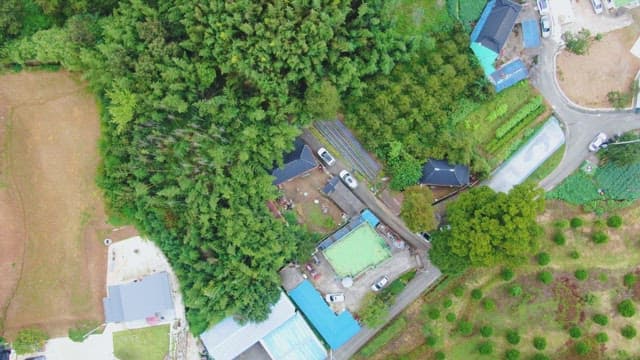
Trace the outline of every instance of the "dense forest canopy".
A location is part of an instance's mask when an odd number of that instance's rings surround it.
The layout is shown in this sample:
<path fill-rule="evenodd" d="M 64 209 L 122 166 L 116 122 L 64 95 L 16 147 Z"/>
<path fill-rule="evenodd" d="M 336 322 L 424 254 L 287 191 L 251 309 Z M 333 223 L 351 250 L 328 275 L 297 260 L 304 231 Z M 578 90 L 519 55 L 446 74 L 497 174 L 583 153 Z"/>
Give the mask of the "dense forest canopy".
<path fill-rule="evenodd" d="M 111 16 L 99 18 L 100 9 L 89 15 L 77 14 L 75 4 L 49 2 L 43 9 L 57 18 L 68 16 L 65 27 L 55 27 L 8 44 L 2 53 L 11 63 L 60 63 L 68 68 L 82 71 L 104 103 L 104 122 L 101 148 L 104 160 L 99 181 L 110 209 L 133 223 L 162 247 L 179 277 L 192 330 L 199 334 L 213 322 L 234 313 L 247 320 L 263 320 L 281 292 L 277 270 L 294 258 L 308 234 L 297 226 L 287 227 L 269 214 L 264 202 L 277 196 L 269 171 L 273 163 L 292 147 L 294 138 L 313 116 L 305 109 L 306 95 L 325 91 L 328 82 L 339 94 L 362 94 L 366 77 L 389 72 L 406 51 L 404 44 L 395 37 L 381 11 L 384 1 L 209 1 L 122 1 Z M 91 2 L 81 6 L 89 11 Z"/>

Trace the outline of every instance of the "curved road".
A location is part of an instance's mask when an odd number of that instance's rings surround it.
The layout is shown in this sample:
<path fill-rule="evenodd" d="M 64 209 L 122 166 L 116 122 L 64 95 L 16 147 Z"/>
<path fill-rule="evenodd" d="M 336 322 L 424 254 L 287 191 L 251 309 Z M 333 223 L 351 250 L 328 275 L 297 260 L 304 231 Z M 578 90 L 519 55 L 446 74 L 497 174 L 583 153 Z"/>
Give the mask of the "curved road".
<path fill-rule="evenodd" d="M 532 69 L 530 73 L 531 84 L 539 90 L 545 98 L 552 106 L 557 117 L 563 125 L 565 129 L 566 144 L 564 157 L 555 170 L 540 182 L 540 186 L 548 191 L 557 185 L 574 171 L 590 154 L 586 148 L 598 132 L 603 132 L 610 136 L 616 133 L 626 132 L 631 130 L 640 128 L 640 114 L 636 114 L 631 111 L 615 111 L 591 110 L 577 106 L 567 99 L 557 83 L 555 58 L 559 45 L 551 40 L 544 40 L 542 52 L 539 56 L 539 65 Z"/>

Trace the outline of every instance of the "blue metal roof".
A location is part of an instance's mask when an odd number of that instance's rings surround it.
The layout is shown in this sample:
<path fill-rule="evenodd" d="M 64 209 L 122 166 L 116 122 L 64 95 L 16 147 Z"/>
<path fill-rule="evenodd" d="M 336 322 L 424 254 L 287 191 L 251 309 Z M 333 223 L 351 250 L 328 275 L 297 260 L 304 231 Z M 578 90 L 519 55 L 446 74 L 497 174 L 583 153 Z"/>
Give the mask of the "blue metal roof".
<path fill-rule="evenodd" d="M 160 314 L 164 315 L 169 312 L 173 315 L 174 307 L 172 300 L 168 272 L 160 272 L 144 277 L 142 280 L 120 285 L 108 287 L 108 297 L 103 299 L 106 322 L 118 322 L 140 320 Z"/>
<path fill-rule="evenodd" d="M 496 88 L 496 92 L 499 92 L 505 89 L 514 85 L 520 81 L 526 79 L 528 76 L 528 71 L 526 65 L 520 59 L 516 59 L 504 65 L 491 75 L 490 79 Z"/>
<path fill-rule="evenodd" d="M 263 338 L 262 343 L 265 348 L 273 359 L 282 360 L 297 360 L 301 359 L 308 360 L 323 360 L 327 358 L 327 353 L 325 349 L 304 319 L 301 314 L 296 313 L 293 317 Z"/>
<path fill-rule="evenodd" d="M 320 335 L 329 345 L 334 350 L 339 348 L 360 331 L 360 326 L 349 311 L 344 311 L 340 315 L 336 315 L 325 302 L 321 295 L 312 285 L 307 279 L 289 293 L 292 300 L 303 313 Z"/>
<path fill-rule="evenodd" d="M 536 48 L 541 45 L 540 30 L 540 26 L 537 20 L 533 19 L 529 19 L 531 20 L 526 20 L 522 22 L 523 34 L 523 38 L 524 48 Z"/>
<path fill-rule="evenodd" d="M 283 158 L 283 167 L 276 167 L 272 172 L 272 174 L 275 178 L 273 182 L 274 185 L 278 185 L 296 177 L 316 167 L 317 165 L 316 161 L 311 149 L 298 138 L 294 144 L 295 146 L 293 151 L 284 155 Z"/>
<path fill-rule="evenodd" d="M 366 221 L 375 229 L 375 228 L 378 224 L 380 222 L 378 218 L 368 209 L 366 209 L 361 213 L 361 217 Z"/>

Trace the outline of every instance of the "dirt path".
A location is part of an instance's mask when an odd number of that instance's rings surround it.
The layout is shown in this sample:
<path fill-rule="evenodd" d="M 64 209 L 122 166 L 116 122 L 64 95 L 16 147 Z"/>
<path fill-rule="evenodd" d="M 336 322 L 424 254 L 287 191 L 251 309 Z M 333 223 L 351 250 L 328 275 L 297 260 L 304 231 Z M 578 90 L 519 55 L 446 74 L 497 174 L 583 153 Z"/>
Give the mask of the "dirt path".
<path fill-rule="evenodd" d="M 106 266 L 106 249 L 102 243 L 103 239 L 112 234 L 112 227 L 107 224 L 100 193 L 94 182 L 99 159 L 97 146 L 100 130 L 98 110 L 93 96 L 85 90 L 85 85 L 66 72 L 52 73 L 38 72 L 7 75 L 0 77 L 0 116 L 0 139 L 2 143 L 0 201 L 0 250 L 3 255 L 0 261 L 0 302 L 3 306 L 0 316 L 0 334 L 10 337 L 20 328 L 28 326 L 39 326 L 47 330 L 52 336 L 65 334 L 78 320 L 102 320 L 103 314 L 101 299 L 105 294 Z"/>
<path fill-rule="evenodd" d="M 640 24 L 635 24 L 628 27 L 608 33 L 599 41 L 594 40 L 590 46 L 588 54 L 583 56 L 572 54 L 565 50 L 561 52 L 557 59 L 558 80 L 562 89 L 571 100 L 580 105 L 597 108 L 611 107 L 607 99 L 607 93 L 613 91 L 628 92 L 636 74 L 640 68 L 640 60 L 631 54 L 630 50 L 638 36 L 640 28 Z"/>

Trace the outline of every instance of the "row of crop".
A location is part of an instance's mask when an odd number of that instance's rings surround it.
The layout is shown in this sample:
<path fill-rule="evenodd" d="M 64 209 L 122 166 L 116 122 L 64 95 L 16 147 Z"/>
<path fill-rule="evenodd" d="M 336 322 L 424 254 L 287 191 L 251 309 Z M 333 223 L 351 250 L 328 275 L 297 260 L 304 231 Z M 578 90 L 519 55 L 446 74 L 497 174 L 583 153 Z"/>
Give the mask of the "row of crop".
<path fill-rule="evenodd" d="M 522 122 L 528 115 L 543 106 L 542 96 L 537 96 L 532 99 L 516 112 L 514 116 L 496 130 L 495 134 L 497 138 L 501 138 L 505 135 L 512 129 Z"/>
<path fill-rule="evenodd" d="M 507 113 L 508 109 L 508 105 L 503 103 L 499 105 L 496 109 L 489 114 L 485 119 L 486 123 L 490 123 L 494 121 L 498 118 L 503 116 Z"/>
<path fill-rule="evenodd" d="M 520 133 L 524 129 L 536 120 L 546 109 L 544 106 L 539 106 L 533 111 L 528 113 L 526 117 L 522 120 L 506 134 L 499 138 L 495 138 L 489 142 L 486 149 L 489 153 L 494 154 L 498 152 L 515 139 Z"/>

